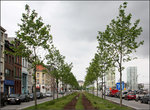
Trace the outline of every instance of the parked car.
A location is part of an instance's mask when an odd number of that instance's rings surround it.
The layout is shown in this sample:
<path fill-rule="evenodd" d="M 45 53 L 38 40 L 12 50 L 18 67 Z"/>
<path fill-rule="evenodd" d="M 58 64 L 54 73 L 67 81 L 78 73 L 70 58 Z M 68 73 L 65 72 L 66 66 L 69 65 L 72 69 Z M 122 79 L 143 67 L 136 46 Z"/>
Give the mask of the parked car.
<path fill-rule="evenodd" d="M 8 102 L 10 104 L 21 104 L 21 100 L 20 99 L 19 94 L 12 94 L 8 95 L 7 103 Z"/>
<path fill-rule="evenodd" d="M 37 99 L 42 99 L 43 98 L 43 94 L 40 92 L 36 92 L 36 95 Z"/>
<path fill-rule="evenodd" d="M 126 96 L 128 92 L 126 91 L 125 90 L 122 94 L 122 98 L 125 98 L 125 94 Z"/>
<path fill-rule="evenodd" d="M 8 99 L 6 95 L 6 93 L 5 95 L 2 91 L 1 94 L 1 104 L 2 106 L 6 106 L 7 104 L 7 99 Z"/>
<path fill-rule="evenodd" d="M 131 100 L 134 99 L 135 101 L 136 97 L 136 94 L 133 92 L 129 92 L 125 95 L 124 99 L 128 100 L 131 99 Z"/>
<path fill-rule="evenodd" d="M 30 100 L 29 95 L 27 94 L 21 94 L 20 97 L 21 102 L 29 102 Z"/>
<path fill-rule="evenodd" d="M 115 93 L 114 96 L 115 97 L 119 98 L 120 96 L 120 91 L 119 91 Z"/>
<path fill-rule="evenodd" d="M 46 96 L 47 98 L 46 93 L 41 93 L 43 94 L 43 98 L 46 98 Z"/>
<path fill-rule="evenodd" d="M 52 93 L 51 92 L 47 92 L 46 95 L 48 97 L 52 97 Z"/>
<path fill-rule="evenodd" d="M 149 103 L 150 105 L 150 94 L 148 94 L 146 95 L 140 98 L 142 99 L 140 100 L 142 104 L 143 103 L 147 103 L 148 104 Z"/>
<path fill-rule="evenodd" d="M 117 89 L 113 89 L 111 90 L 109 95 L 112 97 L 116 96 L 114 95 L 119 91 Z"/>
<path fill-rule="evenodd" d="M 145 95 L 143 94 L 137 94 L 136 97 L 135 101 L 137 101 L 141 100 L 141 98 Z"/>
<path fill-rule="evenodd" d="M 34 100 L 34 95 L 35 94 L 31 93 L 29 94 L 29 98 L 31 101 Z"/>

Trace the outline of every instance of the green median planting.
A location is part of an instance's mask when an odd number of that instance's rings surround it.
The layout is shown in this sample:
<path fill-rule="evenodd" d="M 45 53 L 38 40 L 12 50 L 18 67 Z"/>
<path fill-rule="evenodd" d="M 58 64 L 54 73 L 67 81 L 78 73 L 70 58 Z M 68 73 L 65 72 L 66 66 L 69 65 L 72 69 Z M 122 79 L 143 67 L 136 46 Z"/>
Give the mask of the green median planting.
<path fill-rule="evenodd" d="M 37 107 L 34 106 L 28 107 L 22 110 L 62 110 L 66 104 L 70 102 L 78 93 L 76 92 L 71 94 L 70 94 L 66 96 L 56 99 L 42 103 L 37 105 Z"/>
<path fill-rule="evenodd" d="M 82 103 L 82 93 L 80 93 L 80 95 L 76 104 L 75 109 L 78 110 L 84 110 L 84 107 Z"/>

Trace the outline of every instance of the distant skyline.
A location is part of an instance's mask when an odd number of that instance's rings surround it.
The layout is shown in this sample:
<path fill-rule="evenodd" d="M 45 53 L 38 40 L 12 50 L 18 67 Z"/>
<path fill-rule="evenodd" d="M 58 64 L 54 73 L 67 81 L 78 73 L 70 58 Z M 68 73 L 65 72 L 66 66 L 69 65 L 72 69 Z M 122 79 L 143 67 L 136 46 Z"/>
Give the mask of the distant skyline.
<path fill-rule="evenodd" d="M 16 23 L 21 23 L 22 13 L 26 11 L 24 9 L 26 4 L 28 4 L 32 10 L 35 9 L 39 16 L 43 17 L 43 23 L 51 25 L 51 33 L 53 37 L 54 41 L 54 45 L 60 50 L 60 53 L 66 57 L 65 61 L 69 63 L 73 62 L 73 67 L 72 71 L 75 76 L 78 80 L 84 80 L 86 73 L 86 67 L 88 67 L 97 50 L 98 43 L 96 37 L 98 35 L 98 31 L 104 31 L 106 27 L 112 20 L 118 16 L 118 7 L 125 1 L 29 1 L 1 1 L 1 26 L 7 30 L 8 37 L 15 37 L 15 32 L 19 29 Z M 144 40 L 144 45 L 141 46 L 133 56 L 137 56 L 139 58 L 128 63 L 124 63 L 125 69 L 123 72 L 123 81 L 127 82 L 127 77 L 126 79 L 127 72 L 126 68 L 130 66 L 137 66 L 138 83 L 149 83 L 149 1 L 127 1 L 128 3 L 126 11 L 127 14 L 130 13 L 132 14 L 132 19 L 131 21 L 133 24 L 136 19 L 140 19 L 140 24 L 138 25 L 143 27 L 143 31 L 138 40 Z M 119 73 L 116 69 L 116 83 L 119 78 Z"/>

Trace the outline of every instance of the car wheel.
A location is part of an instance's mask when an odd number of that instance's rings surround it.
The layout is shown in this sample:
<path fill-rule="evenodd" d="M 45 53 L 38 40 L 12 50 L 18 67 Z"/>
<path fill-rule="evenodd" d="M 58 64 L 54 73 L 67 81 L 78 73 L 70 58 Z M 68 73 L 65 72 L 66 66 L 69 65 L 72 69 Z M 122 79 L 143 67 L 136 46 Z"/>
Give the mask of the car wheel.
<path fill-rule="evenodd" d="M 142 99 L 140 102 L 143 103 Z"/>

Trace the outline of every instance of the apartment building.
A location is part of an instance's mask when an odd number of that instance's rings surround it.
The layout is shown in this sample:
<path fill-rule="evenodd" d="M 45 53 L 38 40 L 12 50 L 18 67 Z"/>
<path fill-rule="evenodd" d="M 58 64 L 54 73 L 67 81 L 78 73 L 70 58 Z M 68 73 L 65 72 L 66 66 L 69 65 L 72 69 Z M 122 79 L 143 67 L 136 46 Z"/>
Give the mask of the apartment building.
<path fill-rule="evenodd" d="M 52 85 L 53 87 L 52 83 L 53 79 L 51 75 L 47 73 L 44 73 L 43 71 L 45 68 L 41 65 L 37 65 L 36 70 L 36 84 L 37 86 L 36 87 L 37 91 L 44 93 L 48 92 L 46 91 L 51 91 Z"/>
<path fill-rule="evenodd" d="M 3 92 L 4 92 L 4 79 L 5 81 L 4 74 L 4 52 L 3 54 L 4 50 L 5 44 L 4 46 L 5 40 L 5 32 L 6 30 L 2 27 L 0 25 L 0 91 Z"/>
<path fill-rule="evenodd" d="M 29 75 L 28 70 L 28 61 L 24 58 L 22 58 L 22 81 L 21 79 L 22 83 L 22 94 L 24 94 L 28 93 L 28 73 Z"/>

